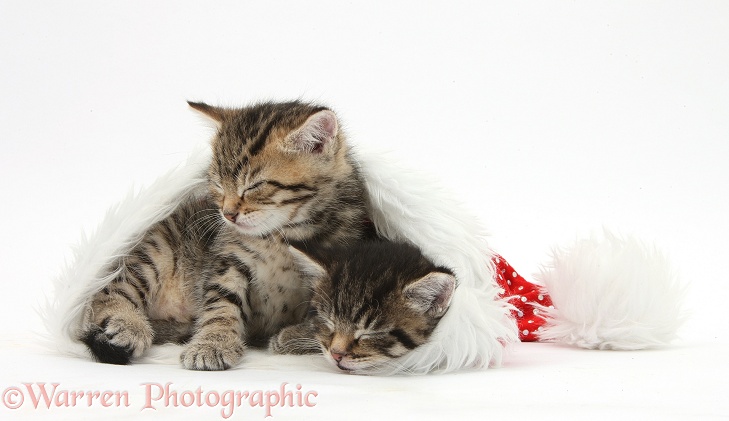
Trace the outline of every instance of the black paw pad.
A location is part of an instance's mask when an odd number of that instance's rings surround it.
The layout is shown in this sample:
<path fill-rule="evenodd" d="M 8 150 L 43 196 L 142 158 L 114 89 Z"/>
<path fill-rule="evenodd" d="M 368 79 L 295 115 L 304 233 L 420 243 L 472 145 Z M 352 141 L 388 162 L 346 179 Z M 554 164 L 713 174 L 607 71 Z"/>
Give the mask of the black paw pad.
<path fill-rule="evenodd" d="M 85 335 L 81 339 L 88 347 L 96 360 L 102 363 L 121 365 L 126 365 L 130 363 L 133 351 L 128 348 L 115 345 L 109 342 L 109 339 L 100 326 L 95 326 Z"/>

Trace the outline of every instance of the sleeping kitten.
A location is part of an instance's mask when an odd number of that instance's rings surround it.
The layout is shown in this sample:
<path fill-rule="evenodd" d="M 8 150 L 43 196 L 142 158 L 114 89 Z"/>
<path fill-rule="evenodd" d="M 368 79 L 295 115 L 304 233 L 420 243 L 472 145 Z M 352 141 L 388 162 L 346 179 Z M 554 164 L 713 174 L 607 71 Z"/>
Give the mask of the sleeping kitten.
<path fill-rule="evenodd" d="M 100 362 L 126 365 L 131 358 L 140 356 L 152 343 L 190 339 L 180 358 L 184 368 L 200 370 L 224 370 L 239 363 L 247 344 L 264 343 L 284 326 L 302 322 L 311 292 L 305 287 L 288 246 L 289 241 L 313 241 L 325 245 L 345 244 L 364 237 L 366 216 L 364 184 L 347 146 L 334 113 L 326 108 L 298 102 L 264 103 L 241 109 L 216 108 L 202 103 L 190 103 L 191 107 L 213 120 L 219 130 L 212 141 L 213 157 L 208 174 L 210 192 L 184 201 L 173 214 L 151 227 L 137 245 L 108 269 L 115 279 L 89 301 L 80 338 Z"/>
<path fill-rule="evenodd" d="M 305 250 L 308 255 L 293 249 L 296 262 L 302 273 L 312 281 L 313 291 L 309 317 L 302 323 L 284 328 L 269 343 L 269 350 L 281 354 L 322 353 L 328 361 L 343 371 L 358 374 L 371 373 L 383 368 L 394 368 L 398 358 L 426 342 L 449 307 L 456 284 L 456 279 L 450 270 L 436 266 L 423 256 L 417 248 L 407 244 L 382 241 L 356 244 L 338 248 Z"/>

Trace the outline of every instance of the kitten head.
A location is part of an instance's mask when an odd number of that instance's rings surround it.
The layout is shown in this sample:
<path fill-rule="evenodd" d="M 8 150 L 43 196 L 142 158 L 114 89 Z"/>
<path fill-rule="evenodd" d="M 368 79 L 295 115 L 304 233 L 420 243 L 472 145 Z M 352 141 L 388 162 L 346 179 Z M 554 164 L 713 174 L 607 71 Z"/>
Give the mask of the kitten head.
<path fill-rule="evenodd" d="M 399 243 L 378 242 L 358 244 L 336 249 L 306 251 L 308 255 L 292 248 L 296 262 L 303 274 L 313 280 L 312 321 L 320 347 L 326 359 L 341 370 L 357 374 L 365 374 L 395 368 L 397 364 L 396 360 L 426 342 L 449 307 L 457 281 L 451 271 L 434 265 L 413 246 Z"/>
<path fill-rule="evenodd" d="M 285 232 L 292 239 L 305 238 L 311 233 L 310 222 L 334 194 L 334 180 L 348 177 L 353 170 L 335 114 L 327 108 L 299 102 L 275 103 L 263 103 L 240 109 L 220 108 L 201 103 L 189 102 L 190 106 L 215 123 L 218 131 L 212 141 L 213 157 L 208 174 L 212 196 L 226 222 L 245 234 L 262 236 L 275 231 Z"/>

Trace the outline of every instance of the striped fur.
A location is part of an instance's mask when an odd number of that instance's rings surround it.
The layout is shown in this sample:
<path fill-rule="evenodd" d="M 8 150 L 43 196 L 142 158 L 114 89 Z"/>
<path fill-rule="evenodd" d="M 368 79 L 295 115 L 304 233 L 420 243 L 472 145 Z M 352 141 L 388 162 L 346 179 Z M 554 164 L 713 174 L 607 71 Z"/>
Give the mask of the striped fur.
<path fill-rule="evenodd" d="M 270 340 L 269 347 L 273 352 L 283 354 L 323 353 L 326 359 L 341 370 L 358 374 L 366 374 L 397 363 L 397 359 L 427 342 L 438 323 L 448 309 L 456 284 L 456 279 L 450 270 L 437 266 L 424 257 L 416 247 L 407 244 L 384 241 L 373 243 L 364 243 L 327 250 L 310 249 L 311 258 L 302 253 L 296 253 L 296 260 L 302 272 L 313 279 L 313 295 L 309 317 L 303 323 L 285 328 Z"/>
<path fill-rule="evenodd" d="M 304 285 L 287 245 L 290 241 L 311 242 L 326 245 L 345 244 L 365 237 L 366 203 L 363 182 L 333 113 L 326 108 L 298 102 L 264 103 L 241 109 L 223 109 L 200 103 L 189 104 L 216 123 L 218 131 L 212 142 L 213 157 L 208 172 L 209 194 L 185 199 L 171 215 L 152 226 L 129 252 L 118 258 L 106 271 L 113 275 L 111 282 L 89 299 L 80 337 L 100 362 L 124 364 L 141 355 L 154 343 L 189 341 L 181 356 L 182 365 L 188 369 L 221 370 L 237 364 L 248 344 L 263 343 L 281 328 L 301 321 L 305 315 L 310 292 Z"/>

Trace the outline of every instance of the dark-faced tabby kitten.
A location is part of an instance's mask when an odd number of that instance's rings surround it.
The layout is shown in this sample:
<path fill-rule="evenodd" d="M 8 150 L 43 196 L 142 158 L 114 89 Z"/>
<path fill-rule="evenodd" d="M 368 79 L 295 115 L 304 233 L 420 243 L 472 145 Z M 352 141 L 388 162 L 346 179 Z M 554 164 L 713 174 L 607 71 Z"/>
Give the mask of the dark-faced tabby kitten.
<path fill-rule="evenodd" d="M 356 241 L 364 236 L 366 215 L 364 185 L 333 112 L 325 108 L 299 102 L 264 103 L 241 109 L 225 109 L 194 102 L 189 105 L 214 121 L 218 129 L 212 141 L 213 156 L 208 175 L 210 191 L 182 202 L 173 214 L 150 228 L 135 247 L 117 260 L 108 273 L 116 273 L 113 281 L 93 296 L 88 304 L 80 339 L 85 342 L 98 361 L 123 365 L 139 356 L 153 343 L 186 338 L 190 339 L 181 356 L 182 365 L 187 369 L 222 370 L 239 363 L 247 344 L 264 343 L 284 326 L 300 322 L 306 314 L 311 289 L 305 287 L 288 246 L 291 240 L 333 245 Z"/>
<path fill-rule="evenodd" d="M 269 349 L 280 354 L 323 353 L 326 359 L 341 370 L 357 374 L 373 373 L 381 369 L 396 368 L 396 359 L 426 342 L 449 307 L 456 285 L 456 278 L 450 270 L 434 265 L 415 247 L 407 244 L 383 241 L 362 243 L 331 249 L 318 249 L 306 250 L 306 254 L 294 250 L 297 264 L 302 272 L 311 279 L 313 291 L 309 317 L 302 323 L 285 328 L 270 340 Z"/>

